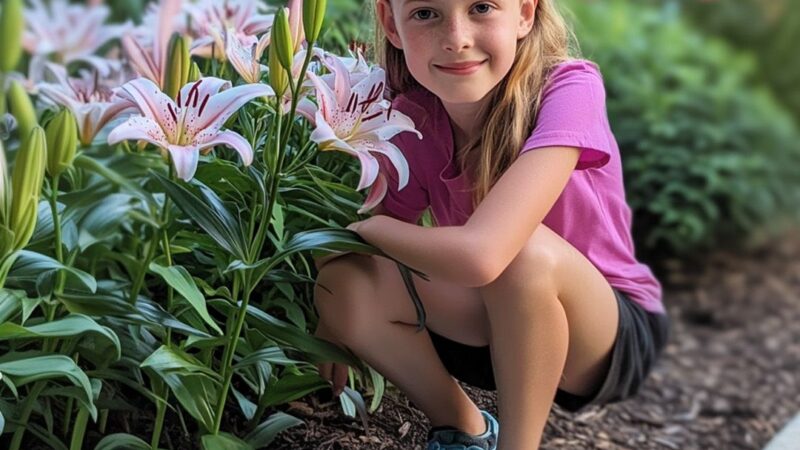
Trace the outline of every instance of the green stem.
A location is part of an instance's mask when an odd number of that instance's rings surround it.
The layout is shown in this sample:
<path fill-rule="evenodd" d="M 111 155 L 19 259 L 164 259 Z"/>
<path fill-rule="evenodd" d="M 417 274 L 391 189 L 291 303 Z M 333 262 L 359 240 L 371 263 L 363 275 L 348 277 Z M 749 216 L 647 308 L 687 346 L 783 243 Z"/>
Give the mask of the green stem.
<path fill-rule="evenodd" d="M 5 72 L 0 71 L 0 116 L 7 112 L 6 109 L 6 94 L 5 90 L 6 76 Z"/>
<path fill-rule="evenodd" d="M 75 421 L 75 426 L 72 437 L 70 448 L 70 450 L 81 450 L 83 447 L 83 441 L 88 420 L 89 416 L 89 412 L 87 408 L 81 406 Z"/>
<path fill-rule="evenodd" d="M 244 287 L 242 304 L 237 312 L 235 328 L 228 341 L 225 348 L 222 369 L 223 384 L 217 404 L 214 424 L 212 434 L 218 434 L 220 429 L 223 413 L 234 371 L 232 367 L 232 364 L 239 338 L 244 322 L 246 315 L 247 306 L 249 302 L 249 297 L 252 290 L 248 284 L 248 279 L 243 280 Z"/>
<path fill-rule="evenodd" d="M 153 233 L 144 261 L 139 270 L 132 286 L 129 298 L 129 303 L 134 304 L 138 298 L 138 294 L 144 282 L 144 279 L 150 263 L 154 257 L 156 248 L 158 247 L 160 236 L 159 230 L 155 229 Z"/>
<path fill-rule="evenodd" d="M 10 443 L 9 450 L 19 450 L 29 417 L 32 411 L 36 400 L 43 390 L 46 384 L 44 381 L 38 381 L 33 387 L 24 401 L 19 418 L 19 425 L 13 435 Z"/>
<path fill-rule="evenodd" d="M 49 201 L 52 215 L 54 230 L 54 244 L 56 257 L 59 263 L 63 264 L 64 262 L 62 243 L 62 236 L 60 224 L 61 222 L 57 206 L 58 190 L 60 175 L 55 175 L 52 179 Z M 64 283 L 65 279 L 63 271 L 58 271 L 54 292 L 54 297 L 56 297 L 62 293 Z"/>
<path fill-rule="evenodd" d="M 161 435 L 166 412 L 166 404 L 169 394 L 169 388 L 164 382 L 161 386 L 160 394 L 160 399 L 157 405 L 157 411 L 153 433 L 151 437 L 151 450 L 157 450 Z"/>

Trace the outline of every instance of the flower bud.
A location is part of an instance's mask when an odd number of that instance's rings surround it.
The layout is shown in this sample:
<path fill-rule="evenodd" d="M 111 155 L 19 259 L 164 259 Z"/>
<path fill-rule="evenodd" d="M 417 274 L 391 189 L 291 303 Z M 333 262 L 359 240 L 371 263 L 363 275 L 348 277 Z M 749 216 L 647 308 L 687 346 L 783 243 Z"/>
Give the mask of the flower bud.
<path fill-rule="evenodd" d="M 35 110 L 28 95 L 25 90 L 19 82 L 15 80 L 12 81 L 8 90 L 8 105 L 10 113 L 14 116 L 17 122 L 19 135 L 22 143 L 28 137 L 33 129 L 37 124 L 37 120 Z"/>
<path fill-rule="evenodd" d="M 289 22 L 293 45 L 293 49 L 295 54 L 301 49 L 301 43 L 305 38 L 302 20 L 303 18 L 303 0 L 289 0 Z"/>
<path fill-rule="evenodd" d="M 72 113 L 67 109 L 63 109 L 46 125 L 47 161 L 47 171 L 51 177 L 58 175 L 71 166 L 75 155 L 77 145 L 78 133 L 76 120 Z"/>
<path fill-rule="evenodd" d="M 286 8 L 280 8 L 275 16 L 271 32 L 271 42 L 270 47 L 275 47 L 279 62 L 286 70 L 291 71 L 293 58 L 294 56 L 292 37 Z"/>
<path fill-rule="evenodd" d="M 192 62 L 190 56 L 189 49 L 189 45 L 186 38 L 182 37 L 179 33 L 173 33 L 168 46 L 167 60 L 164 85 L 164 92 L 174 100 L 177 96 L 179 91 L 187 83 Z"/>
<path fill-rule="evenodd" d="M 0 12 L 0 43 L 0 72 L 9 72 L 15 69 L 18 63 L 22 53 L 22 38 L 24 26 L 24 5 L 23 0 L 5 0 L 2 5 L 2 9 Z"/>
<path fill-rule="evenodd" d="M 187 80 L 187 83 L 194 82 L 198 80 L 202 77 L 199 67 L 196 62 L 192 61 Z"/>
<path fill-rule="evenodd" d="M 36 224 L 39 198 L 43 182 L 46 159 L 46 137 L 43 129 L 35 124 L 30 134 L 23 142 L 17 154 L 11 180 L 12 191 L 9 226 L 14 235 L 12 250 L 18 250 L 24 248 L 32 235 Z"/>
<path fill-rule="evenodd" d="M 303 26 L 307 42 L 311 45 L 316 42 L 320 34 L 322 28 L 327 2 L 327 0 L 303 0 Z"/>
<path fill-rule="evenodd" d="M 269 60 L 268 64 L 269 70 L 269 80 L 271 86 L 275 92 L 277 98 L 281 98 L 288 87 L 289 79 L 287 72 L 280 64 L 275 45 L 269 45 Z"/>

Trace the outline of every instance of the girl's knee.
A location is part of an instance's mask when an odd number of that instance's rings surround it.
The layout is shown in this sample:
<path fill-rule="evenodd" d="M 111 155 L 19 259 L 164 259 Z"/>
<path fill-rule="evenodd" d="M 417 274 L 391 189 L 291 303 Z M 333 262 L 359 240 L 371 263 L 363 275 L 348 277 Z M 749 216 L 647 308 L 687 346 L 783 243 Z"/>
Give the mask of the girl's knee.
<path fill-rule="evenodd" d="M 529 284 L 535 281 L 548 282 L 554 279 L 553 275 L 559 265 L 559 256 L 563 251 L 563 243 L 559 241 L 559 237 L 547 227 L 540 224 L 519 252 L 495 281 L 500 282 L 517 282 Z"/>
<path fill-rule="evenodd" d="M 321 318 L 325 320 L 332 330 L 353 328 L 362 320 L 368 319 L 368 303 L 375 290 L 375 278 L 373 264 L 368 256 L 357 254 L 348 254 L 335 259 L 327 263 L 321 268 L 317 277 L 314 289 L 314 304 Z"/>

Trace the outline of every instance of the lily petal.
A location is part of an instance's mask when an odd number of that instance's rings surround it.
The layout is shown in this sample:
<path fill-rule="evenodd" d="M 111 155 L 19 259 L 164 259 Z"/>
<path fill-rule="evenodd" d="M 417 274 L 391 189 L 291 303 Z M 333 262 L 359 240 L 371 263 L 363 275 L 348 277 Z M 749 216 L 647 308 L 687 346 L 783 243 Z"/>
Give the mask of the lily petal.
<path fill-rule="evenodd" d="M 175 103 L 165 94 L 159 89 L 157 85 L 148 79 L 144 78 L 138 78 L 124 84 L 118 94 L 134 103 L 139 109 L 144 116 L 159 124 L 171 141 L 177 134 L 177 117 L 173 115 L 177 111 Z"/>
<path fill-rule="evenodd" d="M 375 140 L 387 140 L 402 132 L 407 131 L 415 133 L 422 140 L 422 134 L 416 129 L 413 121 L 406 115 L 399 111 L 392 110 L 387 121 L 385 115 L 363 122 L 358 131 L 358 137 L 364 137 L 368 136 Z"/>
<path fill-rule="evenodd" d="M 380 167 L 376 158 L 365 151 L 360 151 L 356 153 L 361 165 L 361 175 L 359 183 L 356 190 L 361 190 L 371 185 L 376 179 L 379 173 Z"/>
<path fill-rule="evenodd" d="M 215 95 L 211 96 L 204 107 L 204 110 L 200 111 L 196 123 L 192 126 L 195 130 L 208 129 L 218 130 L 233 113 L 245 104 L 255 98 L 263 96 L 274 96 L 275 94 L 272 88 L 264 84 L 250 84 L 237 86 L 223 91 Z M 189 124 L 186 124 L 187 130 L 191 133 L 189 129 Z"/>
<path fill-rule="evenodd" d="M 361 140 L 359 141 L 352 141 L 351 144 L 356 150 L 365 150 L 382 154 L 386 156 L 394 166 L 398 174 L 399 181 L 398 184 L 398 190 L 403 188 L 407 185 L 409 177 L 409 166 L 400 149 L 390 142 L 385 141 Z"/>
<path fill-rule="evenodd" d="M 195 146 L 189 146 L 169 145 L 167 148 L 170 154 L 178 177 L 185 181 L 189 181 L 194 175 L 198 166 L 199 156 L 199 148 Z"/>
<path fill-rule="evenodd" d="M 239 153 L 245 166 L 249 166 L 252 162 L 253 158 L 253 152 L 250 143 L 243 137 L 237 133 L 226 129 L 225 131 L 219 132 L 211 139 L 198 145 L 200 150 L 216 145 L 225 145 L 231 147 Z"/>
<path fill-rule="evenodd" d="M 379 174 L 373 185 L 372 185 L 366 198 L 361 208 L 357 211 L 359 214 L 363 214 L 378 205 L 384 198 L 388 188 L 388 183 L 383 174 Z"/>
<path fill-rule="evenodd" d="M 113 145 L 125 140 L 143 140 L 159 147 L 165 148 L 169 145 L 161 127 L 152 120 L 142 116 L 133 116 L 112 130 L 108 136 L 108 144 Z"/>
<path fill-rule="evenodd" d="M 316 127 L 316 113 L 318 109 L 316 105 L 307 98 L 302 98 L 297 104 L 296 108 L 296 112 L 307 119 L 312 125 Z"/>

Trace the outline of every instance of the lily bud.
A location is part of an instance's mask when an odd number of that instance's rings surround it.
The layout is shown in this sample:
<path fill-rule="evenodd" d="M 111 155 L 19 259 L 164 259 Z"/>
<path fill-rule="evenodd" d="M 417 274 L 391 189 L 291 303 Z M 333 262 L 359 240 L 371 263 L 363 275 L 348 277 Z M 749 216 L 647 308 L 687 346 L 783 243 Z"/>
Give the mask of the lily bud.
<path fill-rule="evenodd" d="M 22 38 L 24 26 L 24 5 L 23 0 L 5 0 L 0 11 L 0 43 L 0 71 L 7 72 L 14 70 L 18 63 L 22 53 Z"/>
<path fill-rule="evenodd" d="M 269 46 L 269 60 L 268 64 L 269 70 L 269 76 L 270 84 L 278 98 L 281 98 L 288 87 L 289 79 L 287 72 L 282 66 L 279 61 L 279 57 L 277 53 L 276 47 L 274 44 Z"/>
<path fill-rule="evenodd" d="M 198 80 L 202 77 L 199 67 L 196 62 L 192 62 L 191 65 L 188 76 L 187 81 L 187 83 L 192 82 L 194 82 Z"/>
<path fill-rule="evenodd" d="M 307 42 L 311 45 L 317 41 L 321 31 L 327 4 L 327 0 L 303 0 L 303 25 Z"/>
<path fill-rule="evenodd" d="M 294 45 L 291 32 L 286 8 L 280 8 L 274 18 L 273 26 L 271 32 L 271 42 L 270 47 L 275 47 L 280 64 L 287 70 L 291 72 L 292 63 L 294 55 Z"/>
<path fill-rule="evenodd" d="M 33 129 L 37 124 L 37 120 L 35 110 L 28 95 L 25 90 L 19 82 L 15 80 L 11 83 L 8 92 L 8 104 L 9 110 L 15 118 L 17 122 L 20 139 L 23 142 L 30 134 Z"/>
<path fill-rule="evenodd" d="M 12 186 L 12 193 L 9 226 L 14 235 L 12 249 L 16 251 L 25 247 L 33 233 L 36 222 L 39 198 L 43 182 L 46 158 L 46 140 L 45 131 L 37 124 L 32 130 L 29 136 L 25 139 L 17 154 L 11 182 Z"/>
<path fill-rule="evenodd" d="M 174 32 L 169 42 L 166 67 L 164 92 L 174 100 L 177 96 L 179 91 L 187 83 L 192 62 L 190 57 L 189 48 L 189 44 L 186 39 L 179 34 Z"/>
<path fill-rule="evenodd" d="M 69 109 L 63 109 L 50 121 L 46 127 L 47 159 L 47 171 L 51 177 L 58 175 L 71 166 L 75 155 L 78 137 L 77 123 L 75 118 Z"/>
<path fill-rule="evenodd" d="M 302 41 L 305 39 L 303 25 L 303 0 L 289 0 L 289 16 L 288 16 L 293 45 L 294 53 L 297 53 L 300 49 Z"/>

